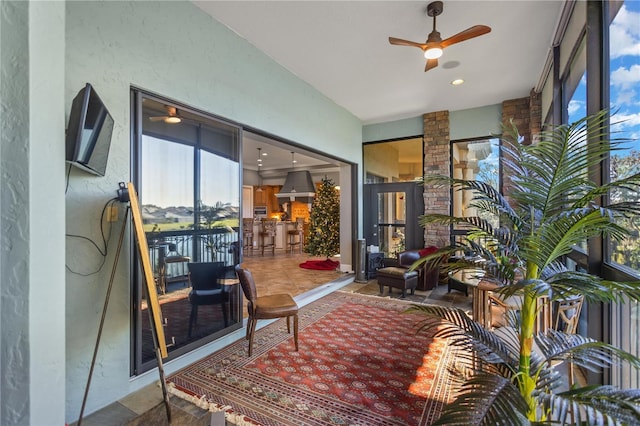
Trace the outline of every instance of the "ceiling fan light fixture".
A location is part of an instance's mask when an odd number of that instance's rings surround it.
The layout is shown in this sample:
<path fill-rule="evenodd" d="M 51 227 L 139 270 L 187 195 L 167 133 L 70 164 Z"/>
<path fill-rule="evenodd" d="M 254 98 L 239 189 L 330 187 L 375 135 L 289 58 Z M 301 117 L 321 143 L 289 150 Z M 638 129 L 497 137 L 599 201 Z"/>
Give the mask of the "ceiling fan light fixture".
<path fill-rule="evenodd" d="M 178 124 L 182 121 L 180 117 L 176 116 L 166 116 L 163 121 L 168 124 Z"/>
<path fill-rule="evenodd" d="M 433 47 L 426 49 L 424 52 L 424 57 L 427 59 L 437 59 L 441 57 L 443 53 L 443 50 L 439 47 Z"/>
<path fill-rule="evenodd" d="M 465 82 L 464 81 L 463 79 L 456 79 L 451 82 L 451 85 L 456 86 L 461 85 Z"/>
<path fill-rule="evenodd" d="M 417 47 L 424 51 L 424 58 L 428 60 L 425 66 L 425 73 L 439 65 L 437 59 L 441 57 L 443 53 L 443 49 L 455 44 L 489 33 L 491 28 L 484 25 L 476 25 L 468 28 L 443 40 L 436 28 L 436 17 L 442 13 L 443 9 L 443 1 L 433 1 L 427 7 L 426 11 L 428 16 L 433 18 L 433 29 L 429 34 L 425 43 L 420 43 L 393 37 L 389 37 L 389 42 L 393 45 Z"/>

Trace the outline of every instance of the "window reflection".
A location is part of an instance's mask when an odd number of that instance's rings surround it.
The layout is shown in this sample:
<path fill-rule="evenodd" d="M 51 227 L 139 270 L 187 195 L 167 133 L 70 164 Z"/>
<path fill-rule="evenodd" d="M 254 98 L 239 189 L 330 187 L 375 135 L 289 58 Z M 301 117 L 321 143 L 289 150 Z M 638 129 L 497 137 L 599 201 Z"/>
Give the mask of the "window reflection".
<path fill-rule="evenodd" d="M 233 267 L 239 262 L 238 240 L 240 199 L 239 128 L 144 96 L 141 102 L 141 133 L 137 147 L 139 160 L 135 173 L 139 178 L 138 186 L 144 229 L 149 247 L 149 253 L 163 318 L 170 359 L 185 353 L 240 327 L 242 319 L 240 291 Z M 135 369 L 138 373 L 155 366 L 155 354 L 144 293 L 137 286 L 138 307 L 134 347 Z M 205 290 L 206 296 L 198 297 L 197 288 Z M 194 276 L 196 268 L 202 269 L 203 264 L 205 271 Z M 170 120 L 165 117 L 177 117 L 181 120 Z M 205 279 L 197 279 L 201 274 Z"/>
<path fill-rule="evenodd" d="M 610 175 L 612 179 L 621 178 L 640 171 L 640 104 L 636 101 L 640 88 L 640 79 L 631 77 L 640 70 L 640 56 L 636 53 L 640 47 L 640 34 L 637 30 L 640 19 L 640 2 L 625 1 L 617 11 L 620 2 L 611 2 L 611 14 L 614 18 L 609 28 L 610 34 L 610 99 L 613 115 L 611 121 L 612 138 L 618 138 L 629 140 L 625 150 L 619 151 L 610 156 Z M 614 305 L 612 309 L 613 343 L 622 349 L 640 357 L 640 341 L 638 337 L 640 330 L 640 303 L 629 300 Z M 633 269 L 637 273 L 640 269 L 640 220 L 636 217 L 625 220 L 621 225 L 632 232 L 630 237 L 622 241 L 609 241 L 608 260 Z M 612 383 L 623 388 L 636 388 L 640 386 L 640 371 L 623 364 L 612 371 Z M 609 194 L 612 202 L 629 201 L 640 201 L 639 193 L 631 191 L 620 191 Z"/>
<path fill-rule="evenodd" d="M 378 194 L 378 216 L 377 218 L 379 251 L 384 253 L 386 258 L 394 258 L 406 248 L 405 234 L 406 220 L 406 192 L 383 192 Z"/>
<path fill-rule="evenodd" d="M 423 176 L 423 142 L 422 138 L 413 138 L 404 140 L 387 142 L 373 143 L 363 145 L 363 160 L 366 180 L 365 183 L 377 183 L 411 181 Z"/>
<path fill-rule="evenodd" d="M 452 143 L 452 155 L 453 177 L 457 179 L 476 180 L 489 184 L 497 190 L 500 190 L 499 181 L 500 177 L 499 168 L 499 139 L 483 139 L 479 140 L 458 142 Z M 474 196 L 472 191 L 454 191 L 452 201 L 453 215 L 457 217 L 473 217 L 478 215 L 478 211 L 473 206 L 472 200 Z M 498 218 L 495 216 L 487 216 L 483 218 L 487 220 L 494 226 L 498 226 Z M 485 215 L 489 214 L 482 212 Z"/>
<path fill-rule="evenodd" d="M 626 1 L 617 12 L 610 26 L 610 96 L 611 108 L 614 113 L 611 119 L 611 137 L 629 141 L 624 145 L 625 149 L 612 154 L 610 161 L 610 175 L 612 179 L 619 179 L 640 172 L 640 105 L 637 100 L 640 89 L 640 79 L 632 77 L 640 71 L 640 56 L 636 53 L 640 47 L 640 34 L 637 30 L 640 19 L 640 2 Z M 631 236 L 623 241 L 610 241 L 610 260 L 640 272 L 640 218 L 634 217 L 626 220 L 621 225 L 626 229 L 631 230 Z M 638 192 L 626 190 L 610 193 L 611 202 L 631 201 L 640 202 L 640 197 Z"/>

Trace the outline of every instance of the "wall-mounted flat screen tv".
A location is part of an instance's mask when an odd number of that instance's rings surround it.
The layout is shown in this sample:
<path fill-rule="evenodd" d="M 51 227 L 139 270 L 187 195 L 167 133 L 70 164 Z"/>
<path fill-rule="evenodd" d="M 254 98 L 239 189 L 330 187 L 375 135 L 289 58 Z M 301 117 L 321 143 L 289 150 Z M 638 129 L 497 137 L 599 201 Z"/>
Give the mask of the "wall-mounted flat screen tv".
<path fill-rule="evenodd" d="M 87 83 L 85 87 L 79 91 L 73 101 L 71 109 L 66 137 L 66 161 L 85 171 L 101 176 L 105 174 L 113 129 L 114 122 L 112 117 L 91 84 Z"/>

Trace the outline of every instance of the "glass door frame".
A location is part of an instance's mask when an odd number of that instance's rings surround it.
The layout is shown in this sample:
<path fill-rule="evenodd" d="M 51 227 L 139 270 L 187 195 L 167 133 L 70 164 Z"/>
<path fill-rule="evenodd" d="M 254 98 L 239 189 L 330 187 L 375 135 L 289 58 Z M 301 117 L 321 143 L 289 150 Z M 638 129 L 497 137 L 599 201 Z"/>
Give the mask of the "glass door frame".
<path fill-rule="evenodd" d="M 423 229 L 418 222 L 419 216 L 424 214 L 424 206 L 423 187 L 414 181 L 371 184 L 363 184 L 363 202 L 364 206 L 363 223 L 363 234 L 367 245 L 379 245 L 380 240 L 379 231 L 380 226 L 401 226 L 405 228 L 405 250 L 424 248 L 424 233 Z M 378 198 L 379 194 L 390 193 L 397 193 L 400 192 L 405 192 L 405 209 L 406 215 L 404 223 L 386 223 L 380 224 L 377 219 L 379 211 Z"/>

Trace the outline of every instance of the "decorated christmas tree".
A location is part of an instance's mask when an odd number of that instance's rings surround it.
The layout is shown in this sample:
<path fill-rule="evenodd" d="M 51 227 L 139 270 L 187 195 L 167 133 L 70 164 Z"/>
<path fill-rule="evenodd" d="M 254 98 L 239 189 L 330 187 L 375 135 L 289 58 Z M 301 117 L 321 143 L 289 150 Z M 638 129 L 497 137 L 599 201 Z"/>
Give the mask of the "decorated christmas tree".
<path fill-rule="evenodd" d="M 323 256 L 329 258 L 339 253 L 340 247 L 340 226 L 339 219 L 340 215 L 339 196 L 334 184 L 331 179 L 325 177 L 322 181 L 320 186 L 316 194 L 312 207 L 310 218 L 310 227 L 308 240 L 305 249 L 306 252 L 314 256 Z"/>

